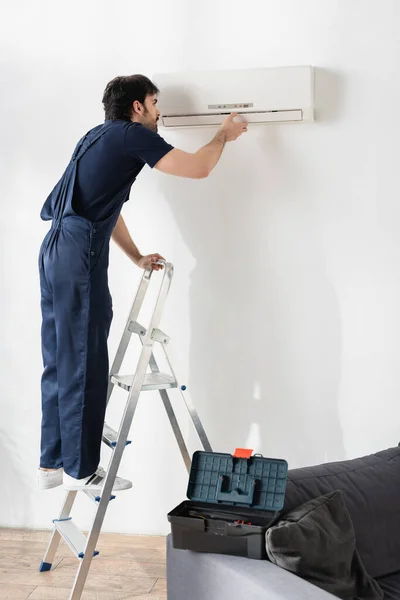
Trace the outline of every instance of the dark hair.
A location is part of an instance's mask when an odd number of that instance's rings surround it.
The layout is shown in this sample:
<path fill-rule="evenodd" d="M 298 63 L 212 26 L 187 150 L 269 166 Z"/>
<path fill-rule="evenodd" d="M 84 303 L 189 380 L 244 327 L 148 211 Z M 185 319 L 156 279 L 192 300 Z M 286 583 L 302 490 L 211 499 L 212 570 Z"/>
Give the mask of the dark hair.
<path fill-rule="evenodd" d="M 104 107 L 106 120 L 114 120 L 118 119 L 130 121 L 132 113 L 132 105 L 134 101 L 138 101 L 143 104 L 147 96 L 159 93 L 158 87 L 143 75 L 137 74 L 129 76 L 119 76 L 115 78 L 107 84 L 102 100 Z"/>

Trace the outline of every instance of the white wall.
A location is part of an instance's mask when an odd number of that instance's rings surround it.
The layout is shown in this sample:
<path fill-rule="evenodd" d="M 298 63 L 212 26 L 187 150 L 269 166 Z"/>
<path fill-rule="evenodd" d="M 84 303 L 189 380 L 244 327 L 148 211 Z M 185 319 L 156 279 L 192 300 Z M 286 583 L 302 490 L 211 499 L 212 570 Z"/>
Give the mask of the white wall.
<path fill-rule="evenodd" d="M 252 128 L 246 137 L 229 146 L 213 175 L 205 181 L 178 180 L 146 169 L 140 176 L 123 213 L 142 252 L 160 252 L 175 264 L 176 274 L 163 325 L 173 338 L 175 362 L 200 412 L 215 450 L 231 452 L 237 446 L 250 446 L 267 456 L 286 457 L 291 467 L 357 456 L 400 442 L 399 403 L 400 212 L 398 155 L 400 88 L 400 4 L 395 0 L 263 0 L 246 4 L 232 0 L 120 2 L 88 1 L 15 1 L 8 4 L 1 40 L 1 171 L 2 315 L 0 435 L 0 525 L 49 527 L 63 496 L 62 491 L 36 492 L 35 477 L 39 451 L 41 358 L 37 251 L 48 225 L 39 221 L 40 206 L 64 168 L 78 137 L 102 120 L 101 92 L 114 75 L 187 69 L 236 68 L 312 64 L 317 66 L 317 122 L 311 125 Z M 134 480 L 134 488 L 111 504 L 104 528 L 114 531 L 156 533 L 168 531 L 166 513 L 185 497 L 187 476 L 156 394 L 143 398 L 132 430 L 133 446 L 126 452 L 120 473 Z M 113 248 L 110 271 L 115 317 L 110 340 L 110 354 L 114 352 L 141 273 Z M 210 131 L 169 134 L 169 142 L 191 151 L 208 141 Z M 77 521 L 87 526 L 92 509 L 85 498 L 80 500 Z M 192 451 L 199 446 L 184 420 Z M 110 421 L 117 419 L 115 406 Z"/>

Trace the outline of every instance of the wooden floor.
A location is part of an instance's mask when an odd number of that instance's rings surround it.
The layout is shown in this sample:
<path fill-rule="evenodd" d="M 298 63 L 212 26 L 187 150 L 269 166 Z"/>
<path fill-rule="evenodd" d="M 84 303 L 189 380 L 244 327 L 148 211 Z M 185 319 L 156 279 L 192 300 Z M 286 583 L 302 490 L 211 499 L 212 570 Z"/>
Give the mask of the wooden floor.
<path fill-rule="evenodd" d="M 97 547 L 101 554 L 93 560 L 82 600 L 166 600 L 166 558 L 164 537 L 136 536 L 117 534 L 101 534 Z M 39 573 L 38 569 L 50 536 L 50 532 L 0 528 L 0 600 L 68 600 L 78 564 L 78 562 L 64 542 L 61 543 L 50 572 Z"/>

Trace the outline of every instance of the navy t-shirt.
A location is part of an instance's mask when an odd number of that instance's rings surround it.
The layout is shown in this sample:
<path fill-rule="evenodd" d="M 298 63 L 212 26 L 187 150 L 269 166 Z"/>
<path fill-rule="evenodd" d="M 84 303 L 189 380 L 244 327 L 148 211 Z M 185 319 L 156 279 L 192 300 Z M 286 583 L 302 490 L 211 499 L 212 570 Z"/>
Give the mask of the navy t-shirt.
<path fill-rule="evenodd" d="M 108 217 L 128 199 L 131 186 L 146 163 L 153 168 L 161 158 L 173 149 L 159 134 L 138 123 L 121 120 L 113 121 L 105 121 L 105 125 L 111 125 L 110 129 L 93 144 L 79 160 L 77 164 L 77 174 L 75 182 L 72 206 L 75 213 L 92 221 L 99 221 Z M 86 139 L 96 136 L 102 125 L 91 130 Z"/>

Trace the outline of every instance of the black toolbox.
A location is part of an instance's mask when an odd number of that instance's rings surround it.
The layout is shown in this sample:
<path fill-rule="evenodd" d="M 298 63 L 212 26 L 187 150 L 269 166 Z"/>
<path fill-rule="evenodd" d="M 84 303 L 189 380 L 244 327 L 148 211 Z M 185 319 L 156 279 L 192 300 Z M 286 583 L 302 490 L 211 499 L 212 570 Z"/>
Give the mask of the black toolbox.
<path fill-rule="evenodd" d="M 189 501 L 185 501 L 168 514 L 168 519 L 171 524 L 173 547 L 177 549 L 242 556 L 254 559 L 266 559 L 265 540 L 265 531 L 275 523 L 284 504 L 288 466 L 285 460 L 266 458 L 256 455 L 245 458 L 222 453 L 196 452 L 193 457 L 187 493 Z"/>

